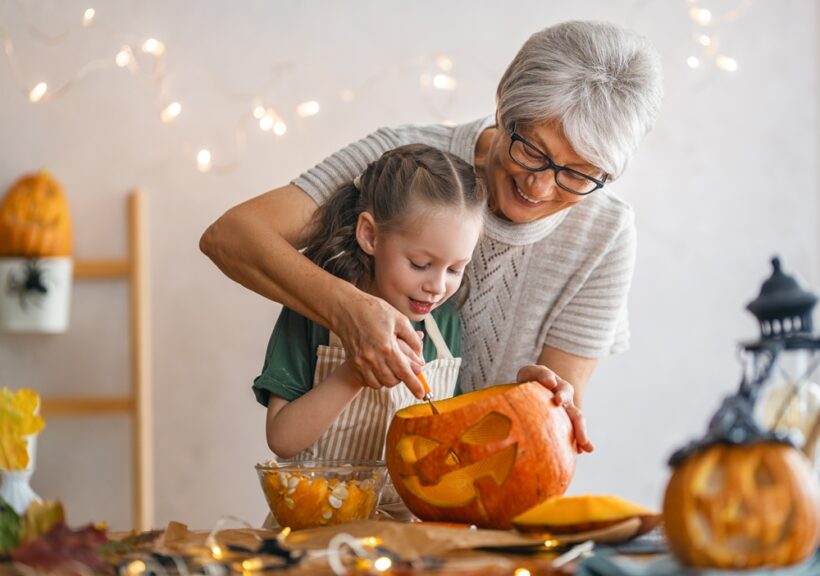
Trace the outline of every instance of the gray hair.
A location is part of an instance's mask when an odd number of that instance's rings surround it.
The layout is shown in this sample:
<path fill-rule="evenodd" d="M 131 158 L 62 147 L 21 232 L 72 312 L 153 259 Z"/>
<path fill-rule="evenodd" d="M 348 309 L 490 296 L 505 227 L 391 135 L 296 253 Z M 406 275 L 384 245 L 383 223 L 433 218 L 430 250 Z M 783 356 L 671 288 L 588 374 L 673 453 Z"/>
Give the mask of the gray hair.
<path fill-rule="evenodd" d="M 567 139 L 579 155 L 614 178 L 620 175 L 645 134 L 652 128 L 663 96 L 661 67 L 659 55 L 646 39 L 609 23 L 574 21 L 552 26 L 534 34 L 526 41 L 501 78 L 496 94 L 499 128 L 509 129 L 514 122 L 531 125 L 552 122 L 560 124 Z"/>

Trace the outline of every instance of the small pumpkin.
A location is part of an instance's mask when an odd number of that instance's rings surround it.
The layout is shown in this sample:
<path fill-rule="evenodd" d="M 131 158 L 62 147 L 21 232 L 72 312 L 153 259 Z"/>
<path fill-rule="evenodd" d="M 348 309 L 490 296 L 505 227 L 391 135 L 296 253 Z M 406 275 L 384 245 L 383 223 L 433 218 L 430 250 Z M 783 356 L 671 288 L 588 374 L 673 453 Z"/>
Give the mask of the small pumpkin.
<path fill-rule="evenodd" d="M 576 496 L 560 496 L 547 499 L 514 518 L 512 523 L 518 530 L 526 532 L 547 532 L 553 534 L 572 534 L 608 528 L 629 519 L 636 518 L 640 521 L 638 533 L 645 533 L 659 524 L 661 517 L 659 513 L 619 497 L 608 495 L 578 495 Z"/>
<path fill-rule="evenodd" d="M 0 207 L 0 256 L 32 257 L 30 258 L 69 256 L 72 250 L 72 227 L 68 204 L 60 184 L 46 171 L 23 175 L 10 187 Z"/>
<path fill-rule="evenodd" d="M 501 385 L 435 402 L 440 414 L 434 414 L 428 404 L 416 404 L 397 412 L 391 422 L 386 439 L 386 464 L 395 488 L 409 509 L 422 520 L 466 523 L 489 528 L 509 528 L 514 517 L 539 502 L 565 492 L 574 473 L 576 457 L 573 428 L 565 410 L 553 403 L 551 392 L 535 381 L 530 383 Z"/>

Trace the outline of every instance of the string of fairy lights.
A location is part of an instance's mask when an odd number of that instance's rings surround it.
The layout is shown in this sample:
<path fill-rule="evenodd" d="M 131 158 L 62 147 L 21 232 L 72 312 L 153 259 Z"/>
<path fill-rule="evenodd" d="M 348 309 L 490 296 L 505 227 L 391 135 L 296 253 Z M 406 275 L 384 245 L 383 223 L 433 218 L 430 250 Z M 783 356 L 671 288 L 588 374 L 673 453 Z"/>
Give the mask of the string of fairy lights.
<path fill-rule="evenodd" d="M 166 125 L 173 125 L 185 111 L 185 103 L 172 97 L 169 79 L 165 71 L 168 54 L 165 43 L 157 37 L 133 38 L 122 44 L 114 54 L 93 60 L 82 66 L 67 81 L 55 86 L 45 79 L 27 85 L 20 72 L 14 42 L 0 23 L 0 39 L 6 59 L 19 86 L 21 95 L 34 105 L 43 105 L 63 97 L 91 72 L 104 69 L 126 69 L 134 76 L 147 74 L 159 93 L 157 100 L 162 103 L 158 113 L 159 121 Z M 237 123 L 234 136 L 237 158 L 244 151 L 248 121 L 252 120 L 260 131 L 282 138 L 288 131 L 287 117 L 307 118 L 319 114 L 322 108 L 320 101 L 309 99 L 298 103 L 292 111 L 286 112 L 270 104 L 261 96 L 249 96 L 245 107 L 246 111 Z M 419 75 L 420 89 L 451 92 L 457 88 L 457 79 L 452 75 L 453 61 L 448 55 L 440 54 L 432 57 L 433 65 Z M 99 25 L 100 14 L 94 7 L 88 7 L 78 15 L 75 22 L 58 34 L 47 34 L 31 23 L 26 28 L 32 38 L 49 46 L 58 46 L 74 33 Z M 195 153 L 196 168 L 202 172 L 225 172 L 236 168 L 237 162 L 217 163 L 210 148 L 197 145 Z M 339 91 L 337 97 L 344 102 L 350 102 L 358 96 L 355 90 L 348 88 Z"/>
<path fill-rule="evenodd" d="M 173 97 L 166 69 L 167 52 L 165 43 L 157 37 L 131 38 L 122 44 L 115 53 L 92 60 L 79 68 L 69 79 L 55 86 L 45 78 L 28 85 L 20 73 L 13 40 L 0 23 L 0 41 L 6 58 L 23 96 L 33 105 L 42 105 L 52 102 L 66 95 L 81 81 L 92 72 L 107 69 L 126 69 L 134 76 L 147 75 L 157 90 L 159 103 L 158 122 L 167 125 L 173 125 L 186 109 L 183 102 Z M 292 110 L 285 111 L 271 104 L 263 96 L 250 96 L 246 104 L 245 111 L 234 129 L 234 160 L 218 162 L 211 148 L 204 146 L 185 146 L 195 158 L 196 168 L 202 172 L 225 172 L 235 169 L 244 150 L 249 126 L 281 139 L 288 131 L 288 117 L 308 118 L 320 113 L 322 106 L 318 100 L 308 99 L 301 102 Z M 734 72 L 739 68 L 737 60 L 721 51 L 720 29 L 722 25 L 735 22 L 751 4 L 753 0 L 741 0 L 739 5 L 717 16 L 697 0 L 686 0 L 689 16 L 696 26 L 692 36 L 693 48 L 685 63 L 693 69 L 711 66 L 721 71 Z M 458 86 L 453 59 L 444 53 L 429 58 L 433 64 L 418 75 L 420 90 L 452 93 Z M 71 35 L 100 25 L 100 15 L 95 7 L 86 7 L 66 29 L 56 34 L 47 34 L 31 23 L 14 28 L 25 29 L 32 38 L 49 46 L 59 46 Z M 344 88 L 335 95 L 343 102 L 350 102 L 358 96 L 355 90 Z"/>
<path fill-rule="evenodd" d="M 233 574 L 251 576 L 289 568 L 299 568 L 301 573 L 330 570 L 336 576 L 354 575 L 373 576 L 422 572 L 441 568 L 446 565 L 444 559 L 426 556 L 414 559 L 405 559 L 396 551 L 386 547 L 384 540 L 378 536 L 356 537 L 341 530 L 330 538 L 326 546 L 303 551 L 293 550 L 286 544 L 292 530 L 286 526 L 276 532 L 256 529 L 242 519 L 232 516 L 223 516 L 209 532 L 202 543 L 198 534 L 155 552 L 146 548 L 129 551 L 116 566 L 118 576 L 226 576 Z M 501 566 L 514 576 L 531 576 L 532 572 L 518 561 L 512 559 L 452 557 L 446 560 L 447 571 L 476 573 Z M 579 558 L 590 556 L 595 545 L 591 540 L 570 547 L 550 560 L 550 567 L 558 569 Z M 244 536 L 254 539 L 254 548 L 232 544 L 224 535 L 229 524 L 240 525 Z M 543 548 L 548 552 L 558 547 L 558 541 L 546 540 Z M 92 571 L 79 570 L 82 576 Z"/>
<path fill-rule="evenodd" d="M 720 31 L 723 26 L 735 22 L 752 6 L 753 0 L 743 0 L 736 6 L 720 14 L 716 15 L 696 0 L 687 0 L 689 5 L 688 15 L 696 26 L 695 30 L 692 35 L 694 50 L 687 58 L 687 65 L 692 69 L 699 69 L 711 64 L 717 69 L 724 72 L 735 72 L 739 69 L 737 59 L 721 51 L 721 38 Z"/>

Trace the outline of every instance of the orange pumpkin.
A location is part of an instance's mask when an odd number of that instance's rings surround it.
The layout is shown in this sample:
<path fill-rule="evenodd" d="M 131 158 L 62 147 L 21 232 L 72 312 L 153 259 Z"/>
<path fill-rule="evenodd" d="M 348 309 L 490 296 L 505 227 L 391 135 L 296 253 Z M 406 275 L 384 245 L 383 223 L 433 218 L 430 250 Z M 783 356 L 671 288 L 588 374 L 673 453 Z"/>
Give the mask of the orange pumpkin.
<path fill-rule="evenodd" d="M 72 227 L 68 205 L 61 186 L 45 171 L 24 175 L 12 185 L 0 206 L 0 256 L 27 257 L 46 257 L 69 256 L 72 250 Z"/>
<path fill-rule="evenodd" d="M 718 443 L 692 455 L 676 466 L 666 490 L 663 513 L 669 546 L 682 563 L 697 567 L 714 567 L 724 569 L 744 569 L 765 566 L 783 566 L 803 561 L 816 549 L 820 535 L 820 497 L 818 493 L 818 481 L 808 460 L 796 449 L 785 443 L 768 441 L 736 445 Z"/>
<path fill-rule="evenodd" d="M 410 510 L 422 520 L 466 523 L 495 528 L 510 528 L 512 518 L 541 501 L 565 492 L 574 473 L 576 454 L 572 425 L 565 410 L 552 402 L 552 393 L 538 383 L 501 385 L 435 403 L 441 414 L 435 416 L 428 404 L 417 404 L 397 412 L 389 427 L 386 443 L 386 464 L 396 490 Z"/>

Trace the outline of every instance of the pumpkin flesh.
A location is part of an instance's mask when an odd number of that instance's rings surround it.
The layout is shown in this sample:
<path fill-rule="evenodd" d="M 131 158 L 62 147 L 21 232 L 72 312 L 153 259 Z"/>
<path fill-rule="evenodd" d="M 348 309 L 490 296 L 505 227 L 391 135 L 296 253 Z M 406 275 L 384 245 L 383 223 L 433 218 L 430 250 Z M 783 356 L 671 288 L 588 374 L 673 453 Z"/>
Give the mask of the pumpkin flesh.
<path fill-rule="evenodd" d="M 548 532 L 554 534 L 571 534 L 607 528 L 631 518 L 639 518 L 641 522 L 640 532 L 646 532 L 660 522 L 660 516 L 657 512 L 616 496 L 600 495 L 580 495 L 576 496 L 563 496 L 551 498 L 526 511 L 513 519 L 514 526 L 521 531 L 530 532 Z"/>

